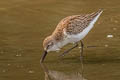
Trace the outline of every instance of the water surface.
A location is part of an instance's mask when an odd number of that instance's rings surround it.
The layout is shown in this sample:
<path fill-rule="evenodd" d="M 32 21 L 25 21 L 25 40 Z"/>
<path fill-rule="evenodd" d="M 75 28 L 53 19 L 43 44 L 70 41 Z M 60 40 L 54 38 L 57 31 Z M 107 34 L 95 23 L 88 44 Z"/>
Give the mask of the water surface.
<path fill-rule="evenodd" d="M 83 0 L 43 0 L 45 1 L 39 0 L 1 0 L 0 3 L 0 80 L 48 80 L 50 76 L 52 79 L 56 80 L 60 79 L 65 80 L 67 79 L 72 80 L 81 80 L 81 65 L 79 57 L 80 53 L 80 49 L 78 48 L 72 50 L 69 54 L 62 58 L 62 59 L 58 57 L 63 51 L 71 47 L 73 45 L 68 45 L 63 48 L 60 52 L 50 52 L 46 58 L 45 63 L 48 73 L 47 74 L 43 68 L 39 63 L 41 55 L 43 51 L 42 44 L 42 42 L 46 36 L 50 35 L 55 28 L 59 21 L 63 18 L 67 16 L 79 14 L 84 14 L 91 13 L 98 10 L 99 8 L 103 8 L 105 9 L 103 13 L 99 19 L 96 23 L 94 27 L 84 39 L 85 48 L 84 49 L 84 79 L 91 80 L 120 80 L 120 26 L 119 28 L 120 22 L 119 24 L 120 18 L 120 4 L 119 6 L 120 1 L 118 0 Z M 109 35 L 113 35 L 110 38 Z M 49 77 L 48 77 L 45 77 L 49 74 Z M 90 46 L 92 47 L 87 47 Z"/>

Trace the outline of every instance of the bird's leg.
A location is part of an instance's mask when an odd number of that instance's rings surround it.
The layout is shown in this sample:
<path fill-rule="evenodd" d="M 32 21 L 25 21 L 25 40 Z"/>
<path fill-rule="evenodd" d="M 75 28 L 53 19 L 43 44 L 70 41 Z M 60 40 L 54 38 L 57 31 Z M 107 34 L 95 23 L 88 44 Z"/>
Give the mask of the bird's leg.
<path fill-rule="evenodd" d="M 77 47 L 78 47 L 78 43 L 74 43 L 76 44 L 71 48 L 62 53 L 60 56 L 63 56 L 69 52 L 73 49 Z"/>
<path fill-rule="evenodd" d="M 81 45 L 81 50 L 80 55 L 80 59 L 83 60 L 83 49 L 84 45 L 82 41 L 80 41 Z"/>
<path fill-rule="evenodd" d="M 81 49 L 80 56 L 81 63 L 82 71 L 82 78 L 83 76 L 83 70 L 84 72 L 83 66 L 84 68 L 83 63 L 83 49 L 84 45 L 82 41 L 80 41 L 81 45 Z"/>

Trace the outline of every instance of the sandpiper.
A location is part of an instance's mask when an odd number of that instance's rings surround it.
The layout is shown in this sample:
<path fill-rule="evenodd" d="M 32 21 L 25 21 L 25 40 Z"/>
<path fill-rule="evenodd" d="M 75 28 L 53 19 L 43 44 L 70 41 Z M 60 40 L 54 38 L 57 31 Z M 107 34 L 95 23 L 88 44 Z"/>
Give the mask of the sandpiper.
<path fill-rule="evenodd" d="M 95 23 L 98 19 L 103 11 L 104 10 L 100 9 L 96 12 L 94 12 L 90 14 L 82 15 L 77 15 L 69 16 L 61 20 L 54 31 L 50 36 L 46 37 L 44 41 L 43 42 L 44 52 L 41 58 L 41 61 L 39 62 L 43 62 L 48 52 L 52 51 L 56 51 L 59 50 L 65 45 L 69 43 L 74 43 L 74 46 L 71 48 L 65 51 L 61 56 L 65 55 L 67 53 L 78 46 L 78 42 L 81 42 L 81 48 L 82 50 L 80 51 L 83 51 L 83 44 L 82 40 L 88 33 L 93 27 Z M 83 54 L 79 55 L 81 56 L 82 59 Z"/>

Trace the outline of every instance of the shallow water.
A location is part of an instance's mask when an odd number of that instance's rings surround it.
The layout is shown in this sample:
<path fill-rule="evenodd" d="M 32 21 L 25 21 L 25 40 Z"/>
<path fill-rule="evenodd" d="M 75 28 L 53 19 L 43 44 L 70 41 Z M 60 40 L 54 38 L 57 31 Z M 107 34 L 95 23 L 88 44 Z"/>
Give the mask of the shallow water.
<path fill-rule="evenodd" d="M 119 28 L 120 22 L 119 24 L 120 18 L 120 4 L 119 6 L 120 1 L 118 0 L 83 0 L 48 0 L 44 1 L 40 0 L 34 1 L 36 0 L 1 0 L 0 3 L 0 80 L 50 80 L 49 78 L 56 80 L 62 79 L 63 80 L 82 80 L 81 77 L 81 65 L 79 57 L 80 53 L 79 52 L 79 48 L 72 50 L 69 54 L 62 58 L 57 57 L 63 52 L 63 51 L 71 47 L 73 45 L 68 45 L 63 48 L 60 52 L 50 52 L 46 58 L 45 63 L 44 62 L 45 67 L 43 67 L 40 63 L 40 58 L 43 51 L 42 44 L 42 42 L 46 36 L 50 35 L 55 28 L 59 21 L 64 17 L 76 14 L 85 14 L 90 13 L 96 11 L 100 8 L 104 8 L 105 9 L 103 13 L 99 19 L 96 23 L 94 27 L 89 33 L 83 40 L 85 45 L 84 50 L 84 71 L 83 78 L 89 80 L 120 80 L 120 26 Z"/>

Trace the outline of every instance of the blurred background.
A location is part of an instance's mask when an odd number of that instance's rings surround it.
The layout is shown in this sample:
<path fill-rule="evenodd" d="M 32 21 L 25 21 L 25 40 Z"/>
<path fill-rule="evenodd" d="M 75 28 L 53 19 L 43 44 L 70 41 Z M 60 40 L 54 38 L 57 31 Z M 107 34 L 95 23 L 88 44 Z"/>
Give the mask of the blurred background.
<path fill-rule="evenodd" d="M 94 27 L 89 33 L 83 40 L 85 45 L 84 50 L 84 78 L 88 80 L 120 80 L 120 25 L 120 0 L 0 0 L 0 80 L 50 80 L 51 76 L 53 80 L 81 80 L 81 66 L 79 57 L 80 53 L 79 54 L 80 49 L 78 48 L 72 50 L 69 54 L 62 58 L 62 59 L 58 57 L 63 51 L 71 47 L 72 46 L 71 44 L 66 46 L 59 52 L 50 52 L 46 58 L 45 63 L 47 69 L 40 65 L 40 58 L 43 51 L 42 43 L 45 37 L 51 34 L 54 30 L 59 21 L 65 17 L 72 15 L 86 14 L 94 12 L 101 8 L 105 9 L 104 10 L 103 14 L 101 15 L 99 19 L 96 23 Z"/>

